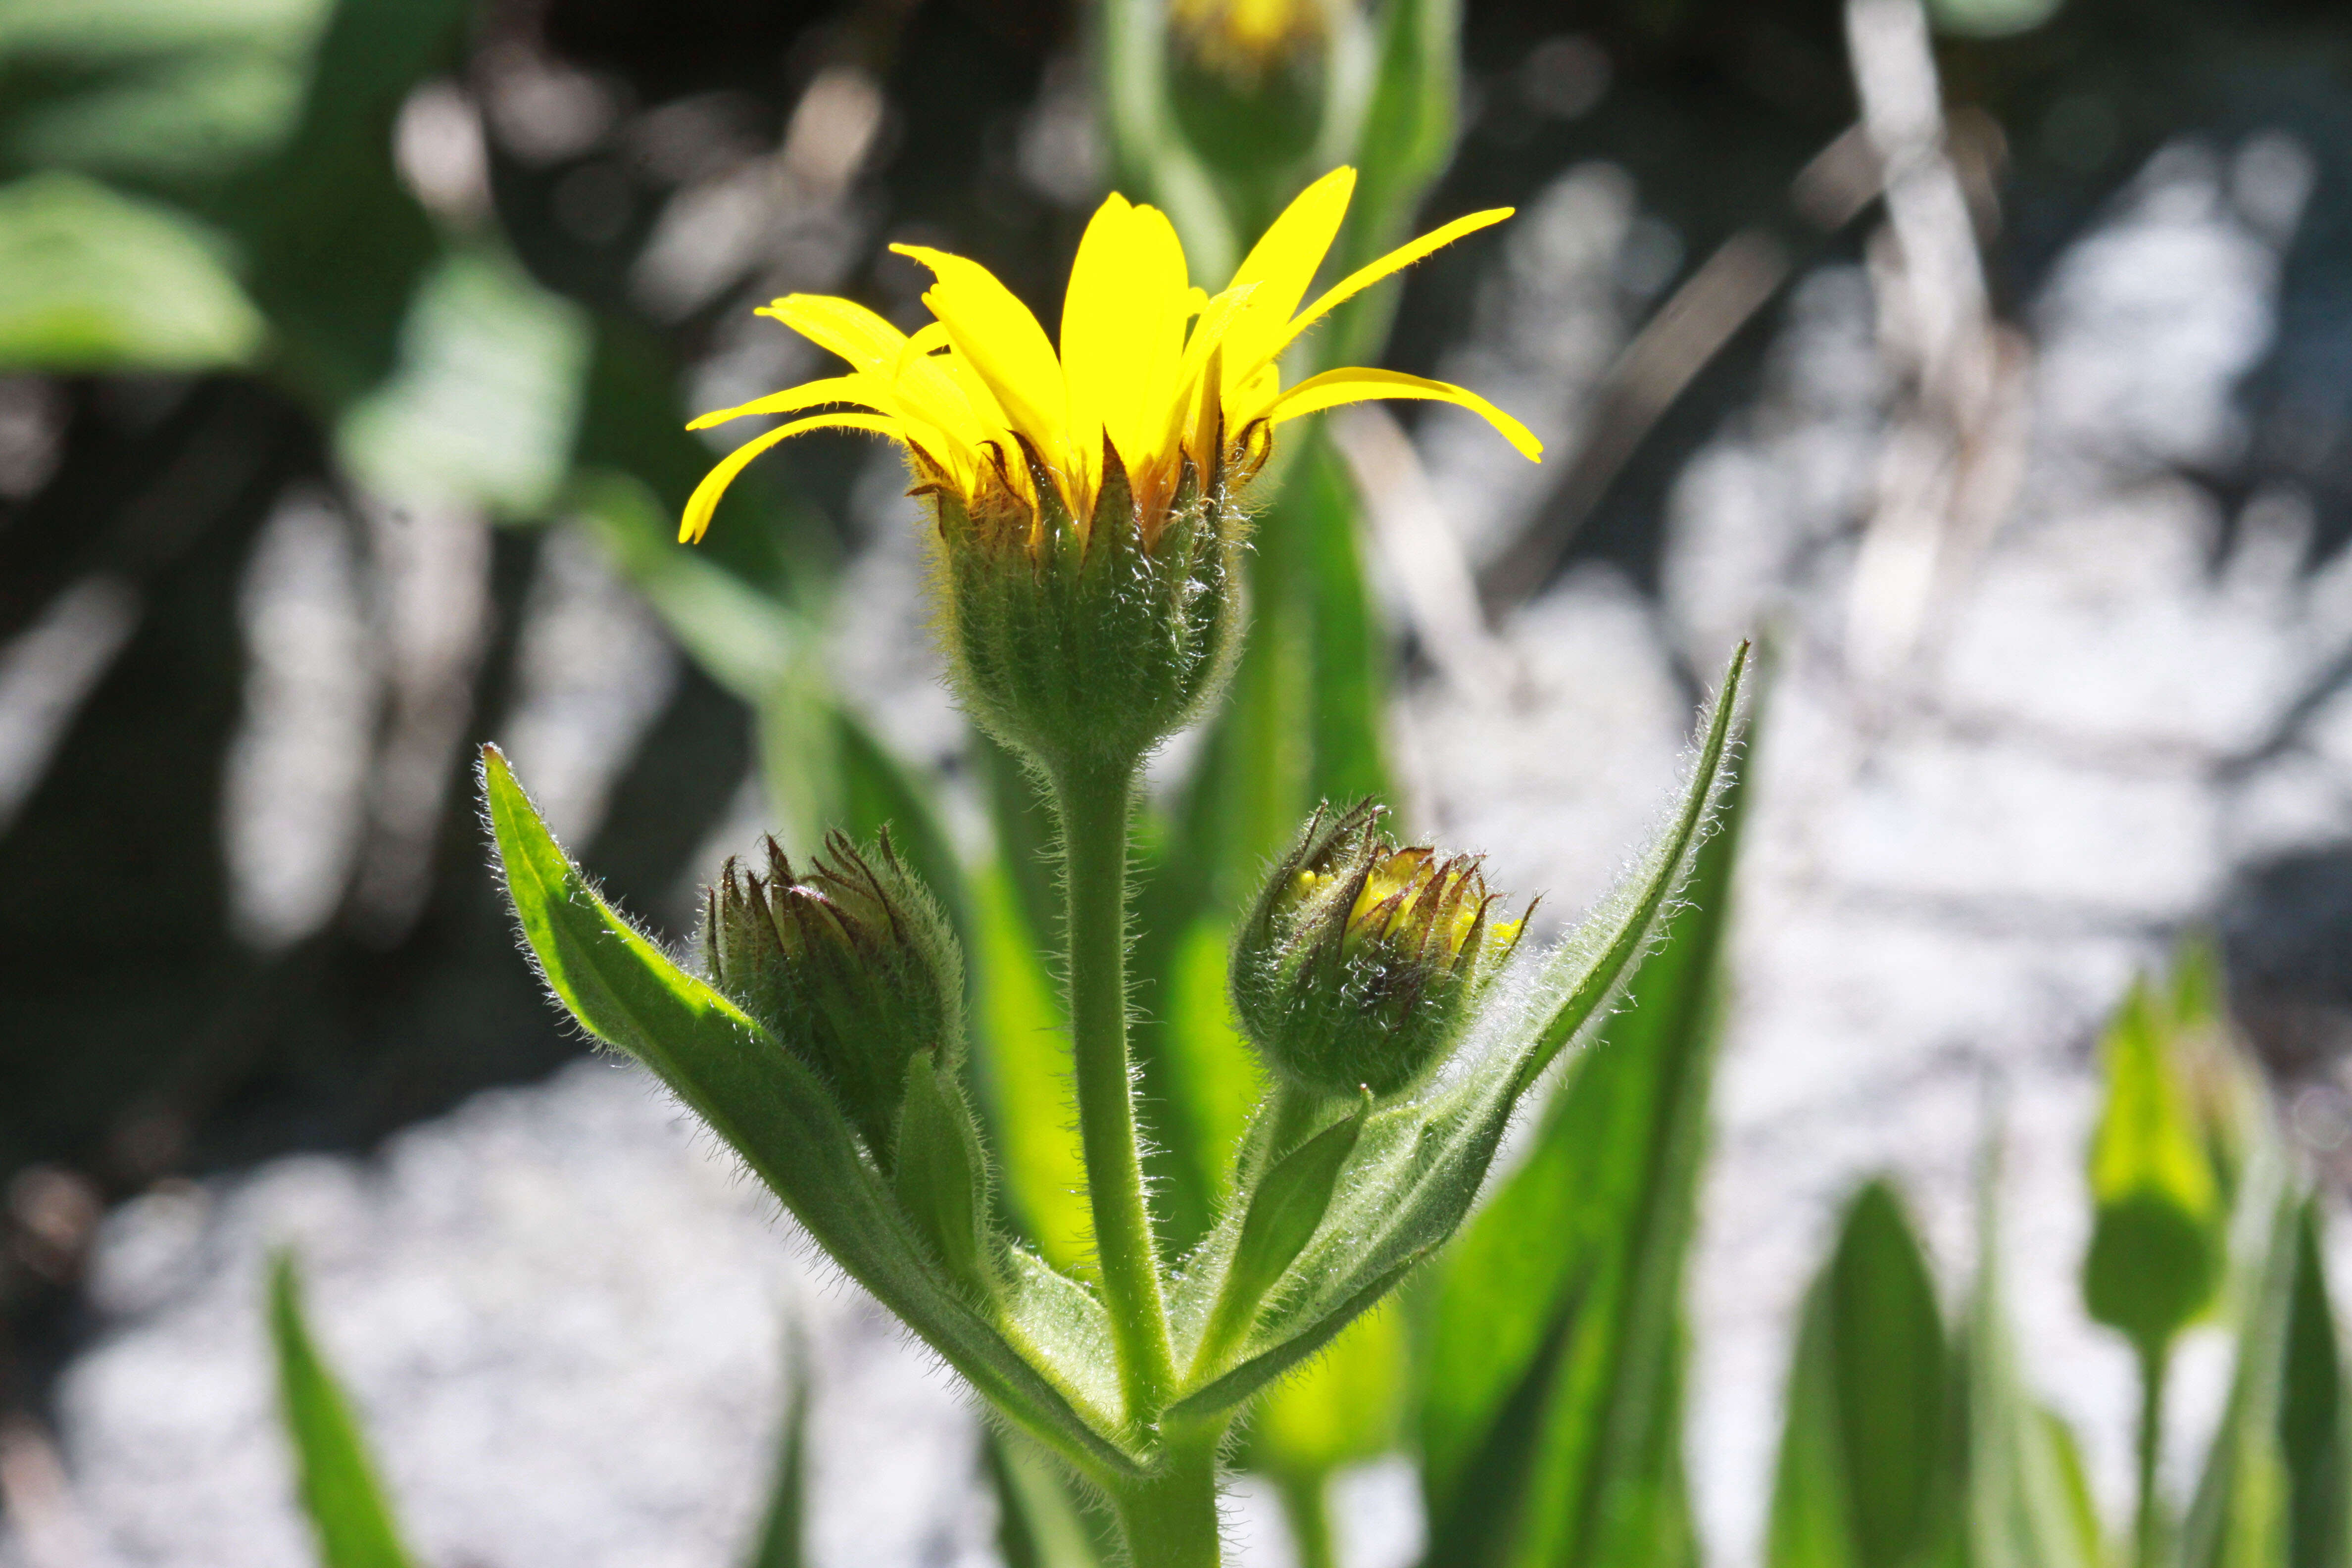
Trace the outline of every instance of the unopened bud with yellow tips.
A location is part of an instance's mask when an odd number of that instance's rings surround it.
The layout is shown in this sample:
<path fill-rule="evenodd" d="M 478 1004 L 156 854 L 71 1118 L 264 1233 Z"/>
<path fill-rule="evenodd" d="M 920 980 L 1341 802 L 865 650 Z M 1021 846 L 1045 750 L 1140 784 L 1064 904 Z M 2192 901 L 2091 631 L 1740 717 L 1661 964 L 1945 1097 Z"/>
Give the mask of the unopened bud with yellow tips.
<path fill-rule="evenodd" d="M 869 851 L 835 832 L 803 873 L 770 838 L 765 870 L 745 869 L 731 859 L 707 898 L 702 943 L 712 983 L 824 1079 L 878 1163 L 890 1170 L 910 1060 L 920 1052 L 950 1072 L 961 1059 L 963 1036 L 961 970 L 954 936 L 935 900 L 898 859 L 886 831 Z"/>
<path fill-rule="evenodd" d="M 1382 809 L 1366 802 L 1342 813 L 1319 808 L 1271 878 L 1236 940 L 1232 969 L 1232 997 L 1244 1029 L 1277 1075 L 1298 1088 L 1331 1096 L 1366 1089 L 1384 1097 L 1406 1088 L 1444 1055 L 1459 1037 L 1481 995 L 1517 946 L 1526 919 L 1498 919 L 1476 857 L 1442 858 L 1430 847 L 1400 847 L 1379 832 Z"/>

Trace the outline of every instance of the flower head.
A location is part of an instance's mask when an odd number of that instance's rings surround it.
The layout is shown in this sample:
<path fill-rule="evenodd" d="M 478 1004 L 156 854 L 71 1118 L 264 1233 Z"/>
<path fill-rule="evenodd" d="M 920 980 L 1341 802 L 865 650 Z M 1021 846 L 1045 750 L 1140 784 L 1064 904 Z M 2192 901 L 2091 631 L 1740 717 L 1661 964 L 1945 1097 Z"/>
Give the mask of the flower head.
<path fill-rule="evenodd" d="M 1285 388 L 1278 361 L 1299 336 L 1346 300 L 1456 238 L 1511 216 L 1507 207 L 1463 216 L 1360 268 L 1300 308 L 1345 216 L 1356 174 L 1343 166 L 1308 186 L 1271 226 L 1219 294 L 1194 286 L 1175 229 L 1160 211 L 1110 195 L 1083 235 L 1063 302 L 1058 351 L 1030 310 L 978 262 L 921 246 L 893 246 L 933 273 L 924 301 L 935 319 L 910 336 L 860 304 L 829 296 L 791 294 L 761 310 L 847 362 L 849 371 L 700 416 L 690 429 L 754 416 L 800 415 L 740 447 L 709 474 L 687 505 L 680 539 L 699 540 L 724 489 L 752 458 L 794 435 L 831 428 L 883 434 L 906 447 L 919 489 L 952 499 L 973 517 L 1040 550 L 1049 513 L 1065 515 L 1082 536 L 1092 528 L 1106 488 L 1121 489 L 1148 546 L 1187 487 L 1216 489 L 1229 468 L 1244 477 L 1264 461 L 1276 426 L 1318 410 L 1369 399 L 1415 398 L 1452 402 L 1481 414 L 1531 460 L 1541 446 L 1520 423 L 1467 389 L 1401 373 L 1368 368 L 1333 369 Z"/>
<path fill-rule="evenodd" d="M 1173 0 L 1170 7 L 1171 28 L 1194 58 L 1234 81 L 1255 85 L 1275 66 L 1325 43 L 1331 31 L 1334 0 Z"/>
<path fill-rule="evenodd" d="M 740 868 L 732 858 L 707 897 L 702 941 L 706 965 L 715 984 L 824 1079 L 879 1162 L 889 1166 L 911 1058 L 923 1053 L 951 1071 L 962 1049 L 961 973 L 955 940 L 935 901 L 899 860 L 886 833 L 871 850 L 862 850 L 836 832 L 803 873 L 770 838 L 765 871 Z"/>
<path fill-rule="evenodd" d="M 1299 1086 L 1328 1094 L 1349 1094 L 1360 1087 L 1385 1096 L 1407 1086 L 1454 1043 L 1479 996 L 1517 947 L 1526 919 L 1496 920 L 1491 893 L 1475 857 L 1442 858 L 1430 847 L 1399 847 L 1379 833 L 1381 810 L 1367 802 L 1341 814 L 1319 809 L 1272 877 L 1235 942 L 1231 982 L 1236 1011 L 1255 1043 L 1277 1072 Z"/>

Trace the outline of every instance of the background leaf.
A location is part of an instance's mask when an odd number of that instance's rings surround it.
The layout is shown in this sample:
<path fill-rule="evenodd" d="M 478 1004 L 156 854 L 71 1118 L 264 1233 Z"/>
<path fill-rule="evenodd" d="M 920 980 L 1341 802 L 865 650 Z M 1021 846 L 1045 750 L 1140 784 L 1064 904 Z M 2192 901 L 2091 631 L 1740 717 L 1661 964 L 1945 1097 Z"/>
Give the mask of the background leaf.
<path fill-rule="evenodd" d="M 1787 1396 L 1786 1423 L 1766 1548 L 1769 1568 L 1887 1568 L 1956 1558 L 1959 1548 L 1953 1483 L 1957 1469 L 1950 1367 L 1931 1276 L 1914 1231 L 1891 1187 L 1881 1180 L 1864 1186 L 1849 1207 L 1834 1252 L 1807 1296 Z"/>
<path fill-rule="evenodd" d="M 299 1498 L 314 1529 L 323 1568 L 408 1568 L 411 1562 L 348 1397 L 320 1356 L 305 1321 L 299 1275 L 291 1256 L 280 1253 L 271 1268 L 269 1325 L 276 1353 L 282 1418 L 295 1451 Z"/>
<path fill-rule="evenodd" d="M 51 172 L 0 186 L 0 368 L 73 372 L 129 368 L 190 371 L 245 363 L 256 355 L 266 337 L 266 324 L 226 265 L 223 243 L 177 209 L 127 196 L 78 175 Z"/>
<path fill-rule="evenodd" d="M 985 1473 L 999 1505 L 997 1544 L 1006 1568 L 1104 1568 L 1118 1559 L 1107 1510 L 1088 1508 L 1066 1470 L 1033 1442 L 991 1426 L 983 1433 L 982 1449 Z"/>
<path fill-rule="evenodd" d="M 2236 1363 L 2226 1405 L 2180 1536 L 2183 1568 L 2339 1567 L 2346 1562 L 2347 1487 L 2345 1387 L 2337 1329 L 2325 1280 L 2316 1198 L 2289 1192 L 2277 1201 L 2238 1331 Z"/>
<path fill-rule="evenodd" d="M 804 1362 L 805 1348 L 795 1337 L 786 1359 L 784 1397 L 771 1470 L 769 1491 L 756 1534 L 742 1560 L 743 1568 L 799 1568 L 805 1559 L 804 1543 L 810 1387 Z"/>
<path fill-rule="evenodd" d="M 1971 1568 L 2098 1568 L 2103 1561 L 2100 1529 L 2073 1432 L 2062 1419 L 2041 1405 L 2023 1383 L 2003 1295 L 1996 1154 L 1988 1152 L 1979 1190 L 1979 1257 L 1964 1343 L 1963 1396 L 1966 1400 L 1967 1537 Z"/>

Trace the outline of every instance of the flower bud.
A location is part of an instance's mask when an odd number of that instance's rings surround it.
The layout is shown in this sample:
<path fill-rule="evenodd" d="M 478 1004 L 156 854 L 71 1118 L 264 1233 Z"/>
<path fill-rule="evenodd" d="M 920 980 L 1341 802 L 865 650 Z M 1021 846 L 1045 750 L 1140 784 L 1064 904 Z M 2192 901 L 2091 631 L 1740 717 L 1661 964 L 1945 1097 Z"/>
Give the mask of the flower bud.
<path fill-rule="evenodd" d="M 909 1061 L 918 1052 L 929 1052 L 942 1070 L 956 1066 L 962 1048 L 961 973 L 955 939 L 938 904 L 898 858 L 886 831 L 869 854 L 835 832 L 803 876 L 770 837 L 765 872 L 741 868 L 731 858 L 707 898 L 702 945 L 712 982 L 828 1083 L 877 1161 L 889 1170 Z"/>
<path fill-rule="evenodd" d="M 1128 765 L 1194 717 L 1222 685 L 1238 645 L 1241 513 L 1228 493 L 1224 465 L 1213 462 L 1208 474 L 1188 462 L 1173 497 L 1156 510 L 1139 509 L 1117 451 L 1105 443 L 1102 481 L 1088 518 L 1074 518 L 1055 488 L 1039 477 L 1030 500 L 1004 490 L 971 499 L 943 489 L 936 491 L 951 676 L 975 717 L 1010 744 L 1054 768 L 1099 763 Z"/>
<path fill-rule="evenodd" d="M 1367 801 L 1342 814 L 1319 808 L 1272 876 L 1236 940 L 1232 970 L 1233 1000 L 1243 1026 L 1274 1070 L 1297 1087 L 1332 1096 L 1362 1089 L 1385 1097 L 1405 1088 L 1452 1047 L 1486 988 L 1517 947 L 1526 920 L 1493 920 L 1493 903 L 1475 857 L 1441 858 L 1430 847 L 1400 847 L 1378 832 L 1382 809 Z"/>

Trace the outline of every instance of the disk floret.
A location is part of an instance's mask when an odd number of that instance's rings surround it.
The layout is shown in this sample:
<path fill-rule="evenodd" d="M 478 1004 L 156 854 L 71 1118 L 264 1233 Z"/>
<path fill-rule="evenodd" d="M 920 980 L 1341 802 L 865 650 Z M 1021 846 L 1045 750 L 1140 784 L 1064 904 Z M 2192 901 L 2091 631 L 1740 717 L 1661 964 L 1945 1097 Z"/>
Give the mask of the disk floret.
<path fill-rule="evenodd" d="M 1366 801 L 1345 812 L 1319 809 L 1273 874 L 1236 940 L 1232 966 L 1233 1002 L 1247 1034 L 1276 1073 L 1297 1087 L 1325 1095 L 1391 1095 L 1410 1086 L 1451 1049 L 1486 988 L 1517 946 L 1526 918 L 1498 920 L 1477 857 L 1442 857 L 1430 847 L 1400 847 L 1379 831 L 1382 809 Z"/>

